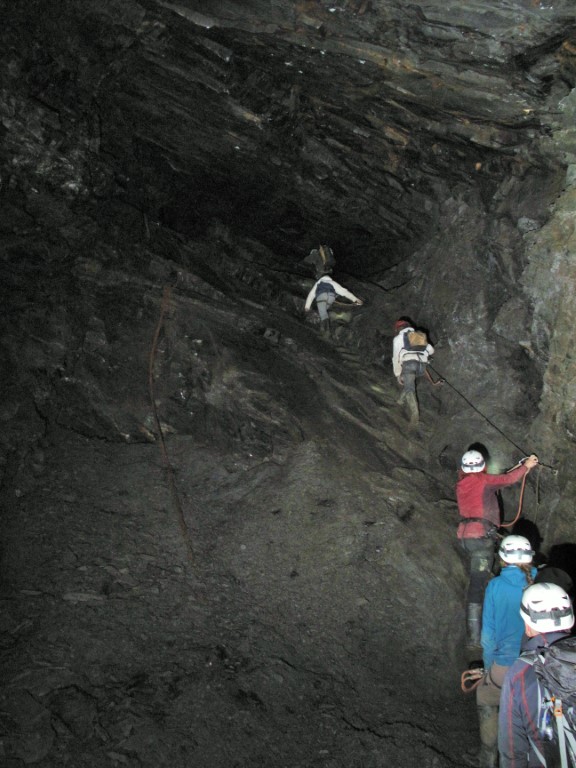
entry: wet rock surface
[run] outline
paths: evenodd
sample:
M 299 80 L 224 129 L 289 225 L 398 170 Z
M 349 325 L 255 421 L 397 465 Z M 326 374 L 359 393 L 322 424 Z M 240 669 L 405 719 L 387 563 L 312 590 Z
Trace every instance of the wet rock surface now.
M 485 443 L 495 472 L 535 449 L 548 467 L 530 476 L 524 500 L 525 523 L 538 527 L 543 550 L 573 541 L 573 294 L 575 12 L 572 2 L 405 3 L 358 0 L 303 2 L 75 2 L 0 2 L 8 23 L 0 27 L 0 302 L 1 640 L 5 684 L 0 695 L 0 756 L 7 767 L 142 765 L 375 767 L 399 760 L 410 766 L 460 766 L 471 761 L 477 746 L 474 698 L 462 695 L 465 569 L 455 542 L 456 511 L 453 489 L 457 459 L 472 441 Z M 390 364 L 392 322 L 406 313 L 427 329 L 434 344 L 433 378 L 447 378 L 443 388 L 420 380 L 421 427 L 409 431 Z M 317 315 L 302 310 L 314 278 L 304 258 L 323 241 L 336 251 L 336 278 L 364 300 L 362 308 L 335 305 L 333 339 L 320 336 Z M 516 512 L 517 489 L 503 496 L 508 521 Z

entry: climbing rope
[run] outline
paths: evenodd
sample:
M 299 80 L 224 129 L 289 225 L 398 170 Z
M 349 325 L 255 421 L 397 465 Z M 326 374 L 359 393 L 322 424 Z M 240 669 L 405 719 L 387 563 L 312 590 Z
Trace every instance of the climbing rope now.
M 526 456 L 530 453 L 526 451 L 513 440 L 488 417 L 483 413 L 461 392 L 435 369 L 433 367 L 429 362 L 428 367 L 432 369 L 436 375 L 467 403 L 467 404 L 491 426 L 497 431 L 510 443 Z M 557 469 L 549 465 L 539 462 L 538 467 L 551 471 L 555 476 L 558 472 Z
M 522 481 L 517 512 L 513 520 L 509 522 L 505 523 L 501 523 L 500 527 L 505 528 L 511 528 L 514 526 L 521 516 L 522 512 L 523 499 L 526 481 L 527 475 L 526 473 L 522 479 Z
M 540 471 L 538 471 L 536 478 L 536 487 L 535 491 L 536 507 L 536 512 L 533 517 L 533 522 L 536 523 L 538 518 L 538 513 L 540 509 Z
M 526 481 L 528 475 L 526 473 L 522 480 L 520 493 L 518 507 L 516 515 L 512 521 L 505 523 L 501 523 L 501 528 L 512 528 L 521 517 L 524 493 Z M 540 471 L 540 464 L 538 464 L 536 468 L 538 471 L 536 481 L 536 504 L 538 509 L 540 500 L 539 497 Z M 520 462 L 506 472 L 508 473 L 519 467 L 524 462 Z
M 482 668 L 472 668 L 464 671 L 461 676 L 461 688 L 464 693 L 471 693 L 480 685 L 485 675 L 485 670 Z
M 159 443 L 163 464 L 167 477 L 173 505 L 178 517 L 179 525 L 187 550 L 188 559 L 193 563 L 193 550 L 192 541 L 178 494 L 173 469 L 170 462 L 156 405 L 154 383 L 154 365 L 159 337 L 163 323 L 165 313 L 169 305 L 171 296 L 171 287 L 164 287 L 159 317 L 150 351 L 148 377 L 150 402 L 159 439 Z
M 425 374 L 426 378 L 432 385 L 433 386 L 439 386 L 445 383 L 444 379 L 440 377 L 439 378 L 435 380 L 431 375 L 429 371 L 427 365 L 425 369 Z

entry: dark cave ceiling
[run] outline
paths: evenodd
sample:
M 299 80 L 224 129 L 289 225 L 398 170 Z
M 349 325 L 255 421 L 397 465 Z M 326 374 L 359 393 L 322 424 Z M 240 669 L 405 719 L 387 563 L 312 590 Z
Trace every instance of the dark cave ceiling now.
M 189 236 L 201 235 L 216 218 L 255 238 L 292 263 L 302 258 L 312 243 L 327 239 L 342 257 L 341 266 L 351 274 L 376 277 L 433 234 L 438 226 L 438 205 L 455 185 L 476 185 L 487 199 L 503 178 L 561 162 L 550 138 L 559 102 L 571 91 L 576 74 L 576 21 L 573 0 L 489 2 L 393 2 L 381 0 L 263 0 L 104 1 L 10 4 L 11 23 L 5 28 L 3 66 L 4 163 L 16 175 L 26 166 L 70 196 L 110 197 L 144 212 L 149 219 Z M 79 175 L 70 166 L 71 154 L 89 154 Z M 28 106 L 24 110 L 13 95 L 19 91 Z

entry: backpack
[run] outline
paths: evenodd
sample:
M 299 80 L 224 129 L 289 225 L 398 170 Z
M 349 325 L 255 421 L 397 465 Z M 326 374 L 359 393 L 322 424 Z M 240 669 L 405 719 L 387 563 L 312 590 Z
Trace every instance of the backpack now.
M 332 250 L 329 246 L 325 245 L 320 245 L 318 250 L 321 258 L 323 267 L 327 272 L 332 270 L 335 265 L 335 260 L 334 255 Z
M 424 352 L 428 344 L 427 336 L 425 332 L 417 330 L 412 330 L 405 333 L 403 341 L 405 350 L 412 352 Z
M 333 271 L 335 264 L 335 259 L 332 249 L 326 245 L 320 245 L 318 249 L 311 250 L 308 256 L 302 262 L 313 267 L 317 279 L 325 274 L 329 274 Z
M 576 768 L 576 637 L 567 637 L 556 642 L 547 648 L 541 649 L 534 657 L 533 668 L 542 690 L 542 695 L 539 704 L 538 726 L 543 741 L 547 768 L 560 765 L 564 768 Z

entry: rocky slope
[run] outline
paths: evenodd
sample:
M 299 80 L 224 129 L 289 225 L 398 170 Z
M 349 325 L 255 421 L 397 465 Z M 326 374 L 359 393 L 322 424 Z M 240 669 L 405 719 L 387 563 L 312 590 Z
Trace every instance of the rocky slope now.
M 400 3 L 372 0 L 207 2 L 0 0 L 5 25 L 0 25 L 0 260 L 1 334 L 2 654 L 10 678 L 2 699 L 0 753 L 8 766 L 199 765 L 380 766 L 400 757 L 409 765 L 460 766 L 476 748 L 474 704 L 460 692 L 465 572 L 455 541 L 454 478 L 458 458 L 471 442 L 483 442 L 499 472 L 533 449 L 546 466 L 526 484 L 526 523 L 546 552 L 573 542 L 573 374 L 574 106 L 576 13 L 571 2 Z M 447 379 L 443 388 L 420 382 L 421 429 L 409 433 L 390 369 L 391 324 L 406 313 L 427 328 L 436 347 L 433 376 Z M 320 242 L 330 242 L 337 256 L 336 278 L 366 301 L 361 309 L 338 306 L 336 337 L 328 343 L 317 334 L 317 317 L 301 311 L 313 278 L 303 259 Z M 503 497 L 508 520 L 516 512 L 517 492 Z

